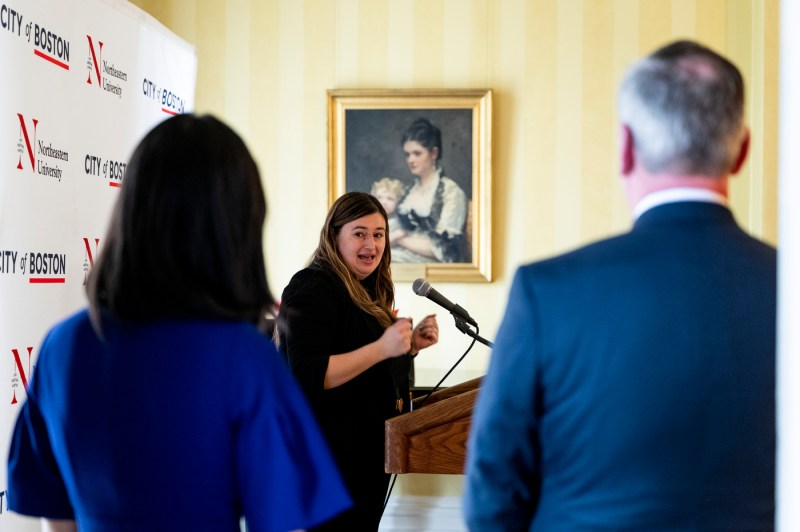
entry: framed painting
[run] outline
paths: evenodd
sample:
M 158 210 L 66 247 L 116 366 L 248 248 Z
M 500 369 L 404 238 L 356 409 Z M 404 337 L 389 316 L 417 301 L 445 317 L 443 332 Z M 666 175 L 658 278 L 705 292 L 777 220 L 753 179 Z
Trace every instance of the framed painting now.
M 394 281 L 411 281 L 421 277 L 433 282 L 491 282 L 491 123 L 492 91 L 488 89 L 440 90 L 375 90 L 343 89 L 328 91 L 328 195 L 329 205 L 345 192 L 364 191 L 375 195 L 386 208 L 389 219 L 389 241 L 392 259 L 392 273 Z

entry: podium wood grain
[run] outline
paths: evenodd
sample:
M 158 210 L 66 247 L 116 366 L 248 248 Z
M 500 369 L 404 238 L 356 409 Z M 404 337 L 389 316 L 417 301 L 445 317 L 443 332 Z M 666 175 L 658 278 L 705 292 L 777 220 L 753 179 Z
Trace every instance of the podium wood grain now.
M 463 474 L 466 455 L 466 446 L 471 420 L 472 411 L 475 403 L 481 378 L 477 378 L 436 392 L 426 398 L 418 398 L 413 401 L 414 409 L 410 412 L 388 420 L 385 424 L 385 469 L 387 473 L 420 473 Z

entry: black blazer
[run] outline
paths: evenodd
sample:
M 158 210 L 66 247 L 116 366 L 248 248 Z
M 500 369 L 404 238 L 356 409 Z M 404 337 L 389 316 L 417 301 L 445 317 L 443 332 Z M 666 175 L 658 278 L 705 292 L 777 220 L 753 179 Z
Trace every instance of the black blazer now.
M 355 503 L 355 508 L 329 524 L 330 530 L 377 530 L 388 485 L 388 476 L 384 471 L 384 421 L 398 413 L 396 407 L 398 397 L 408 397 L 409 356 L 384 361 L 375 365 L 345 384 L 329 390 L 324 390 L 324 379 L 330 355 L 350 352 L 380 338 L 384 330 L 376 318 L 357 307 L 350 297 L 343 282 L 328 267 L 313 265 L 294 275 L 282 295 L 278 320 L 279 348 L 287 357 L 291 370 L 308 397 Z M 361 282 L 369 292 L 374 284 L 374 274 Z

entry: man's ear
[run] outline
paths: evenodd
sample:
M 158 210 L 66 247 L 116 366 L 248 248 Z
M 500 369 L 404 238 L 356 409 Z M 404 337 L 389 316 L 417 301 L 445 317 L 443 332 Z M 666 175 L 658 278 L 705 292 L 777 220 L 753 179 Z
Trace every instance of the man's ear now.
M 748 128 L 746 128 L 744 137 L 741 144 L 739 153 L 734 164 L 731 169 L 731 174 L 736 174 L 740 170 L 744 163 L 746 159 L 749 150 L 750 136 L 750 132 Z
M 620 172 L 623 177 L 629 175 L 633 170 L 635 162 L 634 147 L 634 141 L 632 133 L 629 127 L 624 124 L 620 124 L 620 139 L 619 143 L 620 157 Z

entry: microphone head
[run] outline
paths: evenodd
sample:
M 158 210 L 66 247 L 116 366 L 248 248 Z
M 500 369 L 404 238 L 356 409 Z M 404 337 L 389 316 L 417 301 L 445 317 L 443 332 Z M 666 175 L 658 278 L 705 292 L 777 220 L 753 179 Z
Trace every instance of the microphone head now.
M 427 296 L 430 290 L 431 286 L 429 282 L 423 278 L 419 278 L 414 281 L 412 288 L 414 293 L 420 296 L 425 297 Z

